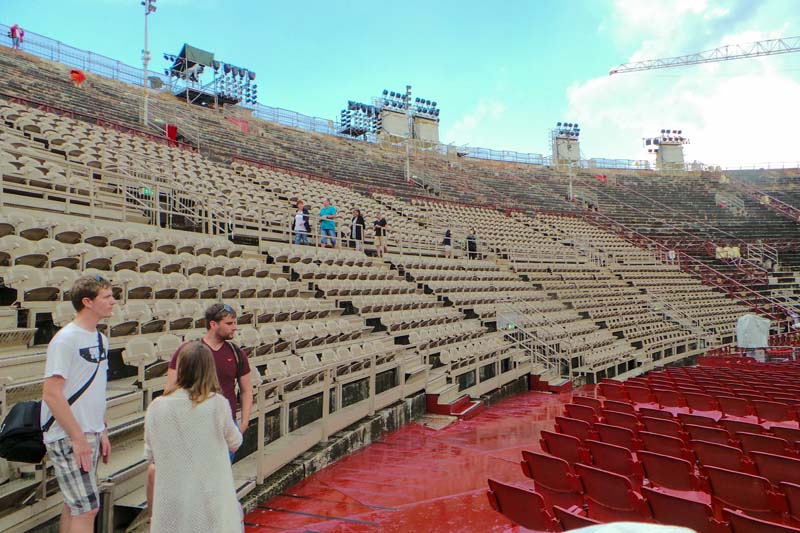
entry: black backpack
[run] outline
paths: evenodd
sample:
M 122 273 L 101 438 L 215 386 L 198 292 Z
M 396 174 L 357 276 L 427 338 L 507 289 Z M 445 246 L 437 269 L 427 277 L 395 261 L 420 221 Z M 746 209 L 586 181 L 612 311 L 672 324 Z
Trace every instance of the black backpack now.
M 41 401 L 27 401 L 15 404 L 9 412 L 0 427 L 0 456 L 6 460 L 27 463 L 39 463 L 43 460 L 46 450 L 43 440 L 43 435 L 56 420 L 52 415 L 45 424 L 41 425 L 40 417 L 41 413 Z M 100 365 L 99 360 L 97 366 L 88 381 L 67 400 L 71 406 L 88 388 L 94 380 Z M 104 349 L 101 336 L 98 331 L 98 345 L 102 355 Z

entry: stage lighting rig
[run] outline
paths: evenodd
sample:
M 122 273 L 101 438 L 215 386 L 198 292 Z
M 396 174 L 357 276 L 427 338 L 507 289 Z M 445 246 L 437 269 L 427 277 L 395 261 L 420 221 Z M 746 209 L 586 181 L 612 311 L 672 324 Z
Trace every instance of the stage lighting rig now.
M 376 134 L 380 132 L 382 124 L 380 109 L 372 105 L 362 103 L 349 100 L 347 108 L 342 110 L 340 114 L 340 124 L 339 133 L 354 137 L 362 137 L 367 134 L 371 133 Z

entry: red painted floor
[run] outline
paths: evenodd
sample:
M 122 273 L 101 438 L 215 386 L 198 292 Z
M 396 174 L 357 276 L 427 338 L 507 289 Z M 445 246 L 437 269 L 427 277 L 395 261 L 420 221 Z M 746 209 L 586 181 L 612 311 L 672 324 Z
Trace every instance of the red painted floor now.
M 346 457 L 296 485 L 280 496 L 263 503 L 245 517 L 247 533 L 283 531 L 312 532 L 500 532 L 508 530 L 514 525 L 490 508 L 485 494 L 487 477 L 491 476 L 501 480 L 532 484 L 522 473 L 519 465 L 522 449 L 539 450 L 539 431 L 553 428 L 554 418 L 563 412 L 563 404 L 571 400 L 572 392 L 557 395 L 529 392 L 508 399 L 485 409 L 471 420 L 459 421 L 439 431 L 413 423 Z

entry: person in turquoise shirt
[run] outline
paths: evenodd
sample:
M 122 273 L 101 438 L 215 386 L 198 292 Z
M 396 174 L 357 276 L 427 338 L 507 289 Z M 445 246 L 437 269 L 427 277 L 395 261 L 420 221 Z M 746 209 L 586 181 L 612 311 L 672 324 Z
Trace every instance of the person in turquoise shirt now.
M 335 218 L 337 214 L 336 208 L 331 204 L 330 200 L 326 198 L 323 202 L 323 206 L 320 210 L 319 214 L 320 218 L 320 229 L 322 236 L 320 244 L 325 247 L 334 248 L 336 243 L 336 225 Z

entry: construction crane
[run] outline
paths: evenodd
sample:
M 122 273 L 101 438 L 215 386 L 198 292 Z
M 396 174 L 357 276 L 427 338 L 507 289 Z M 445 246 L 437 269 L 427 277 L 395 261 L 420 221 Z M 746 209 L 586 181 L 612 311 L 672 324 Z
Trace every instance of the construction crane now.
M 609 75 L 698 64 L 788 53 L 800 51 L 800 37 L 790 37 L 788 38 L 774 39 L 736 45 L 727 45 L 709 50 L 687 55 L 667 58 L 641 61 L 623 64 L 609 71 Z

